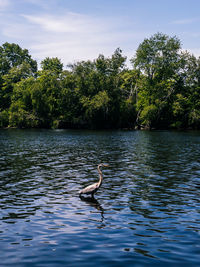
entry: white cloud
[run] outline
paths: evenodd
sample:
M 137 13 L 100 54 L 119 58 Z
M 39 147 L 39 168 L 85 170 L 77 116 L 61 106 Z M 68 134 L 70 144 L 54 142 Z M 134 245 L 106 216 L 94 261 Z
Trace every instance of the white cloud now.
M 109 38 L 108 37 L 107 31 L 113 31 L 110 27 L 103 22 L 98 20 L 98 19 L 87 16 L 81 14 L 71 13 L 67 12 L 64 16 L 52 16 L 48 15 L 36 16 L 23 16 L 32 26 L 34 25 L 35 29 L 34 31 L 37 37 L 36 37 L 34 42 L 31 46 L 33 53 L 38 59 L 43 58 L 48 56 L 53 57 L 57 56 L 62 59 L 66 62 L 77 60 L 83 60 L 90 59 L 96 57 L 99 52 L 100 54 L 100 46 L 104 49 L 112 43 L 113 39 Z
M 14 22 L 9 20 L 3 24 L 2 31 L 3 35 L 10 39 L 23 40 L 23 46 L 29 49 L 32 56 L 40 62 L 42 60 L 46 57 L 59 57 L 63 62 L 65 64 L 79 60 L 95 59 L 101 52 L 106 56 L 110 56 L 118 46 L 123 48 L 123 43 L 126 48 L 128 43 L 133 47 L 133 40 L 137 40 L 144 37 L 144 33 L 132 33 L 132 31 L 126 29 L 125 23 L 122 18 L 114 18 L 96 17 L 70 12 L 66 12 L 61 15 L 42 14 L 38 15 L 22 15 Z M 20 44 L 17 40 L 16 42 Z
M 42 29 L 49 32 L 58 33 L 71 33 L 76 32 L 74 33 L 84 32 L 87 28 L 92 26 L 92 21 L 91 21 L 85 16 L 79 14 L 71 13 L 67 13 L 65 16 L 61 17 L 46 15 L 41 16 L 25 15 L 24 16 L 28 21 L 28 22 L 39 25 Z
M 92 60 L 98 57 L 99 54 L 103 54 L 106 56 L 110 56 L 118 46 L 123 49 L 123 54 L 132 57 L 140 42 L 143 41 L 144 37 L 150 35 L 147 32 L 136 30 L 136 25 L 125 17 L 112 15 L 108 16 L 96 16 L 70 12 L 66 9 L 56 13 L 53 13 L 43 8 L 40 11 L 38 8 L 28 13 L 14 15 L 7 13 L 2 17 L 0 17 L 0 30 L 2 42 L 5 41 L 17 43 L 22 47 L 28 49 L 33 58 L 40 62 L 46 57 L 58 57 L 65 65 L 81 60 Z M 30 3 L 35 1 L 31 0 L 27 0 Z M 39 0 L 37 4 L 41 4 Z

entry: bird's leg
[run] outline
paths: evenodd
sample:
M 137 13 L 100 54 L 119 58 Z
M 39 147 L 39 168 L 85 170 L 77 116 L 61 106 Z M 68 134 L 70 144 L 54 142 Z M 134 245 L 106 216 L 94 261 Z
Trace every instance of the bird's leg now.
M 94 199 L 94 193 L 91 194 L 92 199 Z

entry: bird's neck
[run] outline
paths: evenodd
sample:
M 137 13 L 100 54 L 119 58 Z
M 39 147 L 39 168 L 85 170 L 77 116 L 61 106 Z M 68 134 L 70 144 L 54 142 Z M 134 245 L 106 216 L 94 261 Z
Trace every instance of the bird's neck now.
M 98 166 L 99 180 L 98 185 L 100 186 L 102 184 L 103 178 L 102 172 L 99 166 Z

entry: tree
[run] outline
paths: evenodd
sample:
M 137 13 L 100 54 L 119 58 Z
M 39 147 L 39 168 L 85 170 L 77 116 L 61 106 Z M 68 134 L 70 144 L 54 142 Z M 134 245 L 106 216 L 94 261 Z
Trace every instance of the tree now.
M 181 53 L 181 58 L 182 66 L 180 74 L 181 84 L 178 89 L 176 94 L 174 97 L 173 109 L 174 121 L 174 126 L 178 125 L 180 127 L 191 127 L 198 128 L 200 125 L 200 68 L 200 59 L 198 59 L 193 55 L 192 55 L 186 51 Z
M 9 126 L 26 127 L 53 127 L 55 121 L 59 117 L 60 113 L 60 109 L 59 102 L 61 98 L 61 82 L 56 75 L 52 75 L 51 72 L 43 71 L 39 73 L 37 79 L 30 77 L 22 80 L 16 83 L 14 87 L 11 99 L 11 104 L 9 110 L 10 115 L 9 118 Z
M 23 79 L 30 77 L 36 77 L 37 67 L 37 62 L 31 58 L 27 49 L 23 49 L 17 44 L 4 43 L 0 48 L 0 111 L 4 110 L 9 108 L 11 103 L 11 98 L 13 91 L 13 85 Z
M 51 73 L 50 72 L 42 71 L 35 82 L 32 87 L 31 94 L 33 110 L 34 114 L 39 118 L 43 127 L 51 127 L 53 123 L 53 122 L 59 115 L 59 100 L 61 96 L 61 82 L 57 77 L 56 75 L 51 75 Z
M 76 81 L 76 86 L 82 108 L 81 108 L 83 116 L 82 117 L 83 120 L 88 127 L 96 127 L 99 123 L 99 127 L 118 127 L 120 123 L 121 101 L 122 101 L 121 94 L 121 85 L 123 81 L 122 77 L 120 75 L 124 69 L 126 57 L 122 57 L 122 52 L 118 47 L 111 57 L 107 58 L 101 55 L 94 61 L 85 61 L 79 62 L 71 66 L 71 69 Z
M 83 108 L 81 103 L 80 102 L 80 97 L 78 87 L 77 89 L 76 77 L 72 72 L 68 71 L 63 71 L 60 78 L 61 82 L 61 93 L 58 104 L 59 108 L 59 115 L 56 120 L 54 124 L 54 127 L 61 128 L 59 127 L 66 128 L 75 128 L 82 127 L 84 126 L 83 119 Z
M 114 52 L 111 58 L 107 58 L 108 71 L 106 77 L 103 79 L 105 80 L 104 84 L 104 88 L 106 89 L 109 99 L 109 104 L 107 110 L 107 115 L 108 127 L 116 127 L 116 128 L 120 127 L 121 117 L 121 113 L 123 109 L 121 109 L 122 104 L 123 100 L 121 96 L 121 87 L 123 83 L 123 79 L 121 74 L 125 71 L 125 63 L 126 59 L 127 58 L 122 55 L 122 50 L 118 47 Z
M 59 59 L 57 57 L 53 58 L 46 57 L 41 63 L 42 70 L 47 71 L 49 71 L 56 74 L 60 74 L 61 73 L 63 69 L 63 65 Z
M 13 43 L 11 44 L 7 42 L 0 46 L 0 75 L 4 75 L 8 73 L 11 68 L 20 66 L 23 63 L 28 63 L 33 74 L 35 74 L 37 70 L 37 62 L 31 58 L 27 49 L 23 49 L 18 45 Z
M 171 78 L 178 70 L 180 66 L 180 54 L 179 52 L 181 48 L 181 44 L 179 39 L 175 35 L 174 37 L 170 37 L 166 35 L 161 33 L 157 33 L 148 39 L 144 39 L 144 40 L 139 46 L 136 52 L 136 55 L 131 61 L 136 69 L 143 71 L 145 75 L 147 75 L 148 79 L 151 81 L 156 78 L 159 80 Z
M 14 85 L 13 91 L 11 99 L 11 104 L 9 110 L 9 126 L 21 128 L 28 128 L 37 127 L 41 126 L 39 118 L 34 114 L 32 102 L 32 88 L 34 88 L 34 85 L 36 81 L 33 77 L 29 77 L 31 78 L 27 78 L 20 81 Z
M 180 48 L 181 48 L 179 39 L 176 37 L 170 37 L 162 33 L 158 33 L 147 39 L 145 39 L 139 46 L 136 52 L 136 56 L 131 60 L 135 69 L 141 71 L 140 80 L 138 83 L 138 101 L 136 106 L 138 114 L 137 115 L 137 121 L 142 125 L 149 128 L 164 124 L 165 126 L 169 123 L 170 114 L 165 111 L 170 111 L 170 101 L 172 96 L 175 92 L 176 86 L 179 80 L 178 74 L 181 67 Z
M 29 63 L 25 62 L 22 62 L 20 65 L 12 67 L 8 72 L 8 73 L 2 76 L 2 84 L 0 90 L 0 109 L 8 109 L 11 103 L 11 99 L 13 92 L 13 87 L 20 81 L 24 79 L 26 79 L 30 77 L 35 76 L 32 71 L 32 69 Z
M 139 76 L 140 74 L 138 70 L 125 70 L 120 74 L 122 81 L 122 83 L 120 87 L 121 89 L 121 94 L 120 92 L 121 97 L 120 112 L 120 123 L 121 127 L 133 128 L 135 126 L 136 116 L 136 108 L 138 97 L 138 84 Z

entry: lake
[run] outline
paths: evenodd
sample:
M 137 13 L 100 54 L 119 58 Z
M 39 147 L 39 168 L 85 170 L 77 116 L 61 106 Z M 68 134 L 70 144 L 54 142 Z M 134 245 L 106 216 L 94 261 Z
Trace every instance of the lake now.
M 59 130 L 25 130 L 9 129 L 0 131 L 0 262 L 0 266 L 43 266 L 47 267 L 64 266 L 188 266 L 199 266 L 200 262 L 200 132 L 196 131 L 181 132 L 171 131 L 103 131 Z M 102 162 L 109 164 L 110 168 L 103 168 L 103 184 L 95 196 L 95 200 L 79 198 L 78 191 L 84 187 L 98 180 L 97 165 Z

